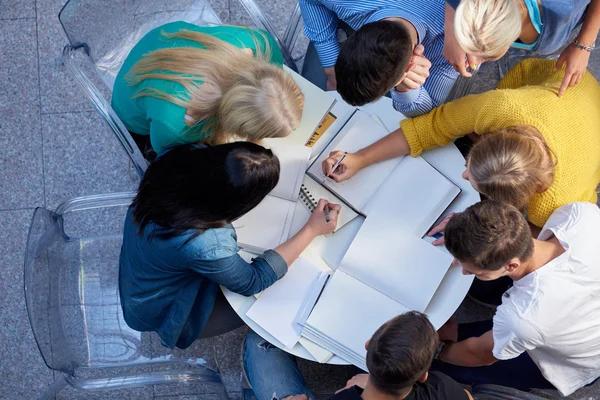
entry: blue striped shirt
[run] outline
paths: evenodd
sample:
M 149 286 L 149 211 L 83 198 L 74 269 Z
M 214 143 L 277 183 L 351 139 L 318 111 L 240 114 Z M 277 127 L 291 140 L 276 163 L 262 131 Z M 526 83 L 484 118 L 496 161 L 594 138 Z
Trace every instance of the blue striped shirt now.
M 458 74 L 442 55 L 444 35 L 444 16 L 445 0 L 304 0 L 299 0 L 307 37 L 313 42 L 323 66 L 328 67 L 335 65 L 339 52 L 339 44 L 337 38 L 337 22 L 339 18 L 355 30 L 368 23 L 392 17 L 402 18 L 410 22 L 417 30 L 419 43 L 425 47 L 424 55 L 432 64 L 430 75 L 420 88 L 403 93 L 392 90 L 391 94 L 395 108 L 407 116 L 417 116 L 428 112 L 442 103 L 446 98 L 457 78 Z

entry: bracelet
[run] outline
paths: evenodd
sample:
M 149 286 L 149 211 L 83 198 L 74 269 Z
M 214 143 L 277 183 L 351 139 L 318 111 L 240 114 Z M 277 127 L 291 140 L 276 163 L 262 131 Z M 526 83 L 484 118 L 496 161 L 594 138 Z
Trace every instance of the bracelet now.
M 591 43 L 593 44 L 589 46 L 582 45 L 577 39 L 578 38 L 574 38 L 573 43 L 575 46 L 582 50 L 589 51 L 587 52 L 592 52 L 595 48 L 595 43 Z

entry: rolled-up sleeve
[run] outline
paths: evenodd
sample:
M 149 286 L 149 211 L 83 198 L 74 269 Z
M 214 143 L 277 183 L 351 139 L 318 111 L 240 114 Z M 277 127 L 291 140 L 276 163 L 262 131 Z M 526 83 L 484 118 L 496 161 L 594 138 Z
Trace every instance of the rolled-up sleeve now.
M 299 0 L 300 8 L 304 23 L 304 30 L 307 37 L 312 41 L 319 56 L 321 63 L 324 68 L 331 67 L 335 65 L 339 52 L 339 44 L 337 38 L 337 17 L 335 13 L 317 1 L 313 0 Z
M 260 292 L 273 284 L 273 283 L 286 274 L 288 267 L 283 258 L 276 252 L 272 250 L 268 250 L 267 252 L 253 259 L 251 263 L 246 262 L 237 254 L 224 258 L 213 260 L 194 260 L 191 266 L 193 270 L 234 292 L 246 296 L 250 296 Z

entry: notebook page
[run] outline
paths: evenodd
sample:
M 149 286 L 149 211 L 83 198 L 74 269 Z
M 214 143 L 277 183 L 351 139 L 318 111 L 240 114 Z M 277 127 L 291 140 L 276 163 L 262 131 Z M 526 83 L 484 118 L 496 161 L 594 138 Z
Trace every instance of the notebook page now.
M 364 209 L 368 216 L 380 217 L 403 228 L 416 236 L 421 237 L 428 233 L 429 229 L 461 191 L 458 187 L 420 157 L 405 157 L 402 161 L 391 173 L 386 180 L 368 202 Z
M 340 264 L 339 268 L 365 284 L 375 289 L 412 310 L 423 312 L 440 284 L 452 261 L 453 257 L 418 237 L 405 231 L 401 226 L 390 222 L 384 215 L 379 218 L 368 216 Z
M 357 280 L 343 271 L 337 270 L 324 290 L 319 300 L 307 322 L 312 328 L 363 358 L 366 356 L 365 343 L 382 324 L 392 318 L 409 310 L 408 308 Z
M 301 76 L 284 65 L 284 70 L 290 74 L 304 95 L 304 105 L 301 122 L 298 128 L 291 133 L 287 138 L 292 141 L 301 145 L 305 145 L 328 112 L 336 100 L 329 96 L 322 90 Z
M 338 150 L 353 153 L 373 143 L 387 135 L 388 131 L 365 113 L 357 111 L 338 135 L 325 149 L 306 172 L 349 203 L 357 210 L 363 211 L 365 204 L 392 171 L 400 162 L 403 158 L 396 158 L 377 163 L 359 171 L 349 180 L 339 183 L 324 175 L 322 169 L 322 163 L 329 155 L 331 151 Z
M 297 201 L 300 188 L 305 172 L 308 167 L 311 154 L 311 149 L 301 144 L 296 143 L 286 138 L 278 138 L 276 139 L 265 139 L 263 142 L 264 146 L 272 150 L 278 157 L 280 164 L 280 175 L 279 182 L 270 194 L 277 197 L 292 201 Z
M 280 244 L 287 240 L 291 226 L 295 204 L 297 203 L 273 196 L 267 195 L 263 201 L 256 207 L 233 223 L 240 246 L 249 245 L 248 249 L 255 251 L 263 251 L 277 247 Z
M 292 348 L 299 340 L 302 327 L 295 323 L 296 316 L 303 303 L 304 299 L 313 285 L 322 273 L 322 269 L 301 255 L 290 267 L 286 275 L 263 291 L 261 295 L 246 313 L 247 316 L 288 348 Z

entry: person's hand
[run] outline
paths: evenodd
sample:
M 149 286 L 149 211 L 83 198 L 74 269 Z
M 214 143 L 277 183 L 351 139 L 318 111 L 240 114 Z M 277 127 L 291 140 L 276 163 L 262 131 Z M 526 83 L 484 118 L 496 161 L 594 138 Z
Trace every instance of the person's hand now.
M 427 234 L 430 238 L 431 237 L 438 233 L 443 233 L 444 230 L 448 222 L 452 217 L 455 213 L 452 213 L 447 216 L 436 226 Z M 434 241 L 432 244 L 436 246 L 439 245 L 444 244 L 445 240 L 444 241 L 444 236 L 442 236 Z
M 457 320 L 453 317 L 451 317 L 437 332 L 440 341 L 449 341 L 456 342 L 458 335 L 458 324 Z
M 431 67 L 431 63 L 423 54 L 425 48 L 421 45 L 417 45 L 413 51 L 413 56 L 406 73 L 405 73 L 400 81 L 395 86 L 396 90 L 400 92 L 405 92 L 416 89 L 423 85 L 429 76 L 429 71 Z
M 357 374 L 349 380 L 347 382 L 345 387 L 335 392 L 336 395 L 340 392 L 350 388 L 354 386 L 357 386 L 363 389 L 366 387 L 368 380 L 368 374 Z
M 305 226 L 314 236 L 317 236 L 332 233 L 337 225 L 338 216 L 341 209 L 341 205 L 330 203 L 324 199 L 320 199 L 316 207 Z M 327 223 L 325 208 L 326 204 L 329 208 L 329 213 L 330 221 Z
M 335 67 L 328 67 L 323 69 L 327 78 L 326 89 L 328 91 L 335 91 L 337 87 L 337 83 L 335 73 Z
M 464 50 L 460 46 L 457 41 L 455 36 L 452 31 L 452 34 L 445 34 L 444 39 L 444 45 L 442 55 L 453 67 L 455 70 L 465 77 L 470 77 L 473 75 L 466 69 L 469 65 L 467 61 L 467 56 Z
M 334 172 L 333 167 L 344 154 L 342 151 L 337 150 L 331 152 L 328 158 L 322 162 L 322 170 L 325 175 L 337 182 L 341 182 L 349 179 L 357 173 L 362 167 L 360 156 L 354 153 L 347 153 L 343 160 L 336 169 Z
M 298 394 L 300 395 L 289 396 L 281 400 L 311 400 L 304 394 Z
M 580 82 L 586 72 L 590 56 L 590 52 L 578 48 L 575 44 L 570 43 L 561 54 L 556 64 L 555 69 L 560 70 L 566 62 L 566 66 L 565 75 L 558 92 L 559 97 L 563 96 L 567 89 L 576 85 Z

